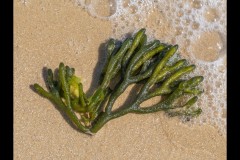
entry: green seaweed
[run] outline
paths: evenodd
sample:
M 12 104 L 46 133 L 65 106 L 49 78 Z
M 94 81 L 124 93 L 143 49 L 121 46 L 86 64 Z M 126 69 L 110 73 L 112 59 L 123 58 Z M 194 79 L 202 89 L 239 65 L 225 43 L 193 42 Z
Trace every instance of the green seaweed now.
M 92 135 L 97 132 L 109 121 L 113 119 L 129 113 L 143 114 L 164 111 L 170 116 L 186 116 L 191 117 L 198 116 L 203 111 L 199 108 L 194 107 L 199 95 L 204 91 L 197 87 L 203 80 L 203 76 L 198 76 L 188 79 L 180 79 L 183 75 L 187 75 L 197 67 L 194 65 L 189 65 L 186 59 L 171 59 L 178 49 L 178 45 L 168 45 L 157 40 L 147 43 L 147 37 L 145 33 L 145 29 L 140 29 L 133 38 L 127 38 L 119 47 L 115 44 L 117 40 L 110 39 L 107 45 L 107 58 L 105 66 L 103 68 L 99 82 L 99 85 L 91 96 L 87 96 L 83 90 L 83 86 L 80 79 L 75 74 L 75 69 L 65 65 L 61 62 L 59 66 L 57 77 L 54 78 L 52 70 L 48 69 L 46 81 L 49 91 L 47 91 L 37 84 L 34 84 L 35 91 L 42 96 L 48 99 L 61 109 L 69 118 L 72 122 L 81 132 Z M 116 100 L 126 89 L 131 84 L 137 83 L 141 84 L 140 89 L 135 99 L 131 102 L 113 111 L 112 108 Z M 140 107 L 140 104 L 156 96 L 163 97 L 161 101 L 151 106 L 145 107 Z M 176 105 L 175 102 L 185 95 L 189 96 L 184 105 Z M 113 80 L 116 81 L 116 77 L 120 75 L 120 77 L 117 84 L 113 87 L 110 85 Z

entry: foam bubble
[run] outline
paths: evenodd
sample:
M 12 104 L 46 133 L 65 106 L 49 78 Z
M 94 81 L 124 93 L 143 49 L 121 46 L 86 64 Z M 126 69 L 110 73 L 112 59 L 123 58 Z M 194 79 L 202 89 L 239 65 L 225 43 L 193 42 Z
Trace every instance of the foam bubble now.
M 191 7 L 196 9 L 200 9 L 203 5 L 201 1 L 199 0 L 191 0 L 190 3 L 191 3 Z
M 90 5 L 91 9 L 95 12 L 95 14 L 101 17 L 108 17 L 113 15 L 114 13 L 115 15 L 116 9 L 116 1 L 114 0 L 102 0 L 98 1 L 92 1 Z
M 218 12 L 216 8 L 207 8 L 204 15 L 205 20 L 209 22 L 213 22 L 218 20 L 219 18 Z
M 207 31 L 209 32 L 205 32 L 201 33 L 193 43 L 190 49 L 191 49 L 192 52 L 194 57 L 199 60 L 201 60 L 207 62 L 212 62 L 216 60 L 220 57 L 220 53 L 223 48 L 223 44 L 222 39 L 219 33 L 215 31 Z
M 104 19 L 108 19 L 106 18 L 110 17 L 116 13 L 117 7 L 117 1 L 115 0 L 101 0 L 97 1 L 87 0 L 78 0 L 77 3 L 84 7 L 92 16 Z

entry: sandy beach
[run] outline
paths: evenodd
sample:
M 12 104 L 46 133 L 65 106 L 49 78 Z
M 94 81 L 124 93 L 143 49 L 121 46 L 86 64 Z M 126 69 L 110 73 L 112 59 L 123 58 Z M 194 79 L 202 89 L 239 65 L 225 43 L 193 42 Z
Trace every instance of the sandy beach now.
M 105 43 L 113 34 L 114 28 L 108 20 L 100 19 L 92 16 L 81 7 L 77 6 L 72 0 L 47 0 L 43 1 L 29 0 L 26 4 L 21 1 L 14 1 L 14 160 L 53 160 L 57 159 L 70 160 L 146 160 L 222 160 L 226 159 L 226 140 L 225 135 L 220 134 L 216 127 L 207 124 L 190 126 L 182 122 L 177 118 L 169 118 L 161 112 L 150 114 L 141 115 L 129 114 L 111 121 L 104 126 L 95 136 L 88 136 L 83 134 L 72 128 L 68 121 L 60 113 L 48 100 L 41 97 L 32 90 L 30 85 L 38 83 L 45 87 L 43 72 L 44 67 L 56 69 L 61 61 L 71 66 L 76 69 L 76 74 L 82 78 L 82 82 L 84 86 L 84 90 L 92 93 L 96 86 L 105 56 L 101 55 L 103 48 L 101 44 Z

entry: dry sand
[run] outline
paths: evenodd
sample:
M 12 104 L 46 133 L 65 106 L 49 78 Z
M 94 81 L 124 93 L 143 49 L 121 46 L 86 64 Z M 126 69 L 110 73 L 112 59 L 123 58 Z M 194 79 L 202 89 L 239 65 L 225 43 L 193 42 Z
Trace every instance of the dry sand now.
M 32 0 L 25 5 L 20 1 L 14 1 L 14 159 L 19 160 L 62 159 L 77 160 L 81 159 L 88 160 L 136 159 L 185 160 L 221 160 L 226 159 L 226 140 L 225 136 L 221 136 L 214 127 L 207 125 L 200 126 L 196 125 L 191 127 L 182 123 L 176 118 L 168 118 L 161 112 L 152 114 L 140 115 L 130 114 L 107 123 L 96 135 L 91 137 L 83 134 L 73 129 L 59 112 L 48 100 L 41 97 L 32 91 L 30 85 L 34 83 L 44 84 L 42 72 L 43 67 L 56 68 L 61 61 L 76 68 L 76 74 L 82 77 L 84 86 L 84 90 L 88 90 L 91 85 L 96 86 L 96 82 L 95 78 L 100 76 L 97 72 L 102 66 L 100 62 L 104 59 L 104 55 L 99 55 L 99 45 L 109 39 L 112 33 L 110 21 L 94 18 L 81 8 L 77 6 L 70 0 L 48 0 L 42 1 Z

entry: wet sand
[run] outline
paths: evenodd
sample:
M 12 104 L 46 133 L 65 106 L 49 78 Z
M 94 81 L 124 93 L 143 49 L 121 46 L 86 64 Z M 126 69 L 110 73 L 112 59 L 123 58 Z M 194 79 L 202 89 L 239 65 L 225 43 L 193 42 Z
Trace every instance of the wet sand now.
M 31 84 L 38 83 L 45 87 L 42 72 L 44 67 L 56 69 L 61 61 L 77 69 L 75 74 L 81 77 L 84 86 L 84 90 L 91 93 L 96 85 L 100 70 L 105 57 L 102 53 L 103 48 L 99 46 L 111 37 L 113 29 L 109 21 L 91 17 L 85 10 L 78 6 L 74 5 L 73 1 L 60 0 L 50 1 L 52 0 L 41 1 L 31 0 L 25 5 L 20 1 L 14 1 L 14 159 L 18 160 L 39 159 L 65 159 L 74 160 L 85 159 L 83 160 L 139 159 L 186 160 L 186 159 L 197 160 L 222 160 L 226 159 L 226 140 L 225 136 L 220 135 L 217 129 L 209 125 L 194 125 L 190 127 L 180 121 L 176 118 L 169 118 L 160 112 L 151 114 L 141 115 L 129 114 L 111 121 L 104 126 L 95 136 L 88 136 L 81 133 L 72 128 L 69 123 L 49 101 L 34 93 L 30 87 Z

